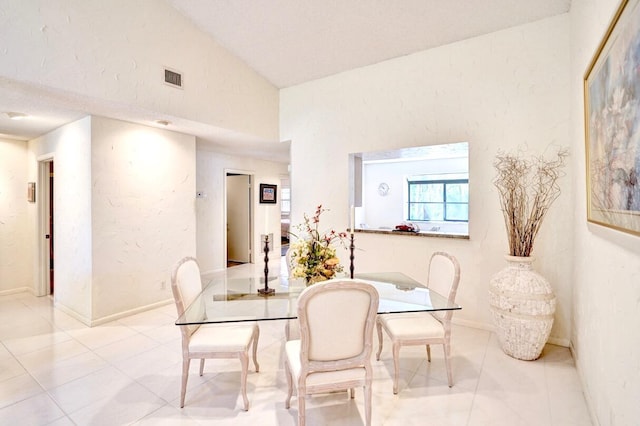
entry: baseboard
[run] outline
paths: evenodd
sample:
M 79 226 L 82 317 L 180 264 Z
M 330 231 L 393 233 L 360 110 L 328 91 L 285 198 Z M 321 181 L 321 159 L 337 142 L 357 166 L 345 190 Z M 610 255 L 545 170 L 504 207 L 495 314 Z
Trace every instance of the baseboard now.
M 33 289 L 28 287 L 19 287 L 19 288 L 4 290 L 0 291 L 0 296 L 4 296 L 14 294 L 25 292 L 28 292 L 34 295 L 35 295 L 35 293 Z
M 173 303 L 173 299 L 168 299 L 163 301 L 158 302 L 140 307 L 126 311 L 121 312 L 97 319 L 93 320 L 90 319 L 81 315 L 75 311 L 62 304 L 58 303 L 54 304 L 56 308 L 71 316 L 84 324 L 90 327 L 98 326 L 112 321 L 132 315 L 150 310 Z
M 452 319 L 452 323 L 457 325 L 484 330 L 492 332 L 495 332 L 495 328 L 493 324 L 489 324 L 485 323 L 461 319 L 456 319 L 455 314 Z M 566 347 L 571 349 L 571 343 L 569 339 L 563 338 L 553 337 L 548 338 L 548 343 L 559 346 Z
M 66 314 L 70 316 L 84 324 L 90 327 L 91 325 L 90 319 L 84 316 L 83 316 L 74 310 L 68 307 L 61 303 L 57 302 L 55 302 L 55 297 L 54 299 L 54 304 L 55 308 L 60 310 Z
M 553 337 L 549 337 L 548 341 L 547 342 L 554 345 L 565 347 L 571 349 L 571 343 L 569 339 L 563 338 Z
M 452 324 L 459 325 L 472 328 L 494 332 L 494 328 L 492 324 L 488 324 L 486 323 L 468 320 L 456 318 L 455 314 L 451 320 Z
M 225 268 L 221 268 L 223 269 L 217 269 L 205 271 L 201 271 L 201 276 L 202 276 L 210 274 L 216 274 L 222 272 L 223 272 L 227 269 Z
M 100 325 L 132 315 L 151 310 L 174 303 L 174 299 L 167 299 L 162 301 L 161 301 L 129 310 L 106 316 L 98 319 L 92 320 L 89 325 L 91 327 Z

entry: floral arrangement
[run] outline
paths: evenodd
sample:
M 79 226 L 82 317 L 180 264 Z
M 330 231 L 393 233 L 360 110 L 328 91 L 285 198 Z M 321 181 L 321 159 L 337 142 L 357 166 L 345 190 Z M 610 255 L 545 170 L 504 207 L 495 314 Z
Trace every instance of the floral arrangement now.
M 497 174 L 493 182 L 499 191 L 500 201 L 508 236 L 511 256 L 529 257 L 533 249 L 533 245 L 543 220 L 551 205 L 560 194 L 559 179 L 562 175 L 562 171 L 568 152 L 564 149 L 560 149 L 556 154 L 556 159 L 548 160 L 538 156 L 526 159 L 510 154 L 498 154 L 495 159 L 494 164 Z
M 297 278 L 304 278 L 308 285 L 330 279 L 338 272 L 344 271 L 336 254 L 335 242 L 345 247 L 346 232 L 339 233 L 334 230 L 327 231 L 321 234 L 319 230 L 320 215 L 326 210 L 319 204 L 313 217 L 309 218 L 305 212 L 303 223 L 295 226 L 300 235 L 289 233 L 298 239 L 291 246 L 292 253 L 291 257 L 292 277 Z

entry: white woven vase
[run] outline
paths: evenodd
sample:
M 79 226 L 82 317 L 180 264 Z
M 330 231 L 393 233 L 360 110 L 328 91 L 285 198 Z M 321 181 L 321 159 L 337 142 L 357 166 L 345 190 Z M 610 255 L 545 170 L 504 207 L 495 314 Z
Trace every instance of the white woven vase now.
M 498 337 L 504 352 L 512 357 L 523 360 L 534 360 L 539 357 L 550 334 L 553 323 L 556 304 L 556 299 L 551 286 L 547 280 L 532 269 L 533 257 L 526 257 L 506 256 L 508 266 L 493 276 L 490 281 L 489 298 L 490 308 Z

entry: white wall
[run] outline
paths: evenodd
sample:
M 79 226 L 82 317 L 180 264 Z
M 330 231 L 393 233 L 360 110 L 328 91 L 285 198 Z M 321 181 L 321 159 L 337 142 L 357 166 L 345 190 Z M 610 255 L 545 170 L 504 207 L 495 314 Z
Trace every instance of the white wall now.
M 96 324 L 115 317 L 171 300 L 170 278 L 171 268 L 182 256 L 195 255 L 195 137 L 100 117 L 87 117 L 29 142 L 28 181 L 37 181 L 37 161 L 43 157 L 53 157 L 55 166 L 54 201 L 55 233 L 54 245 L 55 261 L 55 303 L 87 324 Z M 35 207 L 28 226 L 33 231 L 32 252 L 36 256 L 37 213 Z M 34 262 L 33 273 L 37 272 L 38 264 Z
M 502 257 L 508 249 L 497 193 L 491 184 L 495 173 L 491 163 L 498 151 L 527 147 L 531 153 L 553 152 L 555 147 L 569 145 L 569 15 L 563 15 L 373 65 L 282 90 L 280 116 L 281 140 L 291 140 L 292 188 L 293 205 L 292 224 L 300 223 L 303 212 L 312 213 L 319 203 L 332 210 L 324 214 L 322 227 L 348 228 L 348 153 L 469 141 L 470 207 L 469 240 L 362 234 L 356 234 L 356 271 L 401 270 L 417 279 L 425 280 L 427 258 L 434 250 L 446 250 L 457 256 L 462 264 L 462 278 L 458 298 L 464 309 L 454 317 L 459 321 L 490 327 L 487 291 L 490 277 L 506 265 Z M 552 208 L 544 224 L 535 248 L 536 268 L 551 281 L 558 297 L 558 309 L 551 340 L 568 345 L 572 296 L 572 215 L 571 178 L 561 182 L 563 194 Z
M 54 198 L 55 235 L 54 240 L 55 266 L 55 287 L 54 298 L 56 305 L 65 309 L 86 323 L 90 323 L 91 313 L 92 258 L 91 202 L 91 117 L 86 117 L 29 142 L 29 181 L 37 181 L 37 162 L 39 157 L 53 155 L 55 167 Z M 35 210 L 29 227 L 34 231 L 38 229 L 37 216 Z M 37 270 L 38 265 L 34 264 L 34 277 Z M 32 247 L 34 251 L 37 245 L 35 240 Z M 34 239 L 40 237 L 33 232 Z
M 226 269 L 225 258 L 226 249 L 225 242 L 226 222 L 225 224 L 226 205 L 224 186 L 226 172 L 238 172 L 254 176 L 253 185 L 254 185 L 253 198 L 251 207 L 254 213 L 254 235 L 253 242 L 254 252 L 253 263 L 263 263 L 263 255 L 260 248 L 260 235 L 267 231 L 274 234 L 273 256 L 269 255 L 269 264 L 275 266 L 279 263 L 280 243 L 280 177 L 288 173 L 286 164 L 259 160 L 246 157 L 231 156 L 210 151 L 198 146 L 196 158 L 197 164 L 197 190 L 206 193 L 206 198 L 196 200 L 197 228 L 197 256 L 202 272 L 211 272 Z M 265 183 L 278 185 L 278 204 L 259 204 L 259 193 L 258 189 L 260 183 Z
M 584 74 L 619 4 L 619 0 L 573 0 L 571 10 L 571 57 L 572 61 L 571 74 L 572 150 L 577 154 L 572 157 L 575 172 L 572 176 L 575 192 L 573 231 L 574 239 L 574 306 L 572 344 L 578 368 L 591 411 L 598 424 L 604 426 L 637 424 L 640 412 L 640 336 L 640 238 L 596 225 L 588 224 L 586 220 L 585 161 L 584 155 L 583 80 Z
M 168 131 L 100 117 L 92 117 L 91 195 L 92 217 L 92 253 L 93 269 L 92 292 L 92 321 L 98 322 L 109 316 L 172 300 L 170 277 L 173 265 L 184 256 L 192 256 L 196 254 L 195 187 L 196 178 L 195 161 L 195 137 Z
M 278 138 L 278 90 L 239 59 L 230 54 L 209 36 L 201 31 L 165 1 L 151 0 L 29 0 L 3 0 L 0 4 L 0 76 L 26 83 L 36 89 L 55 88 L 56 95 L 67 97 L 73 109 L 83 107 L 92 98 L 111 103 L 117 112 L 130 106 L 152 112 L 150 120 L 161 118 L 159 114 L 186 119 L 272 140 Z M 183 73 L 184 87 L 181 91 L 163 83 L 165 66 Z
M 27 145 L 25 141 L 20 141 L 0 139 L 0 293 L 16 290 L 32 289 L 33 272 L 31 267 L 33 261 L 32 240 L 30 239 L 28 213 L 30 209 L 35 209 L 35 204 L 28 203 L 26 195 L 28 178 L 27 169 Z

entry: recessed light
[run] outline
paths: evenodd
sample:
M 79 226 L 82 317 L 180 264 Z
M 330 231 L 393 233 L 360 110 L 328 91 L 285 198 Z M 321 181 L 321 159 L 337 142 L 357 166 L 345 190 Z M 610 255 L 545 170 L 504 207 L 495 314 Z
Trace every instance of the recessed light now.
M 172 123 L 171 122 L 167 120 L 156 120 L 155 122 L 160 125 L 165 126 L 167 126 Z
M 5 113 L 10 119 L 15 120 L 19 120 L 24 119 L 29 117 L 28 115 L 23 113 L 17 112 L 7 112 Z

